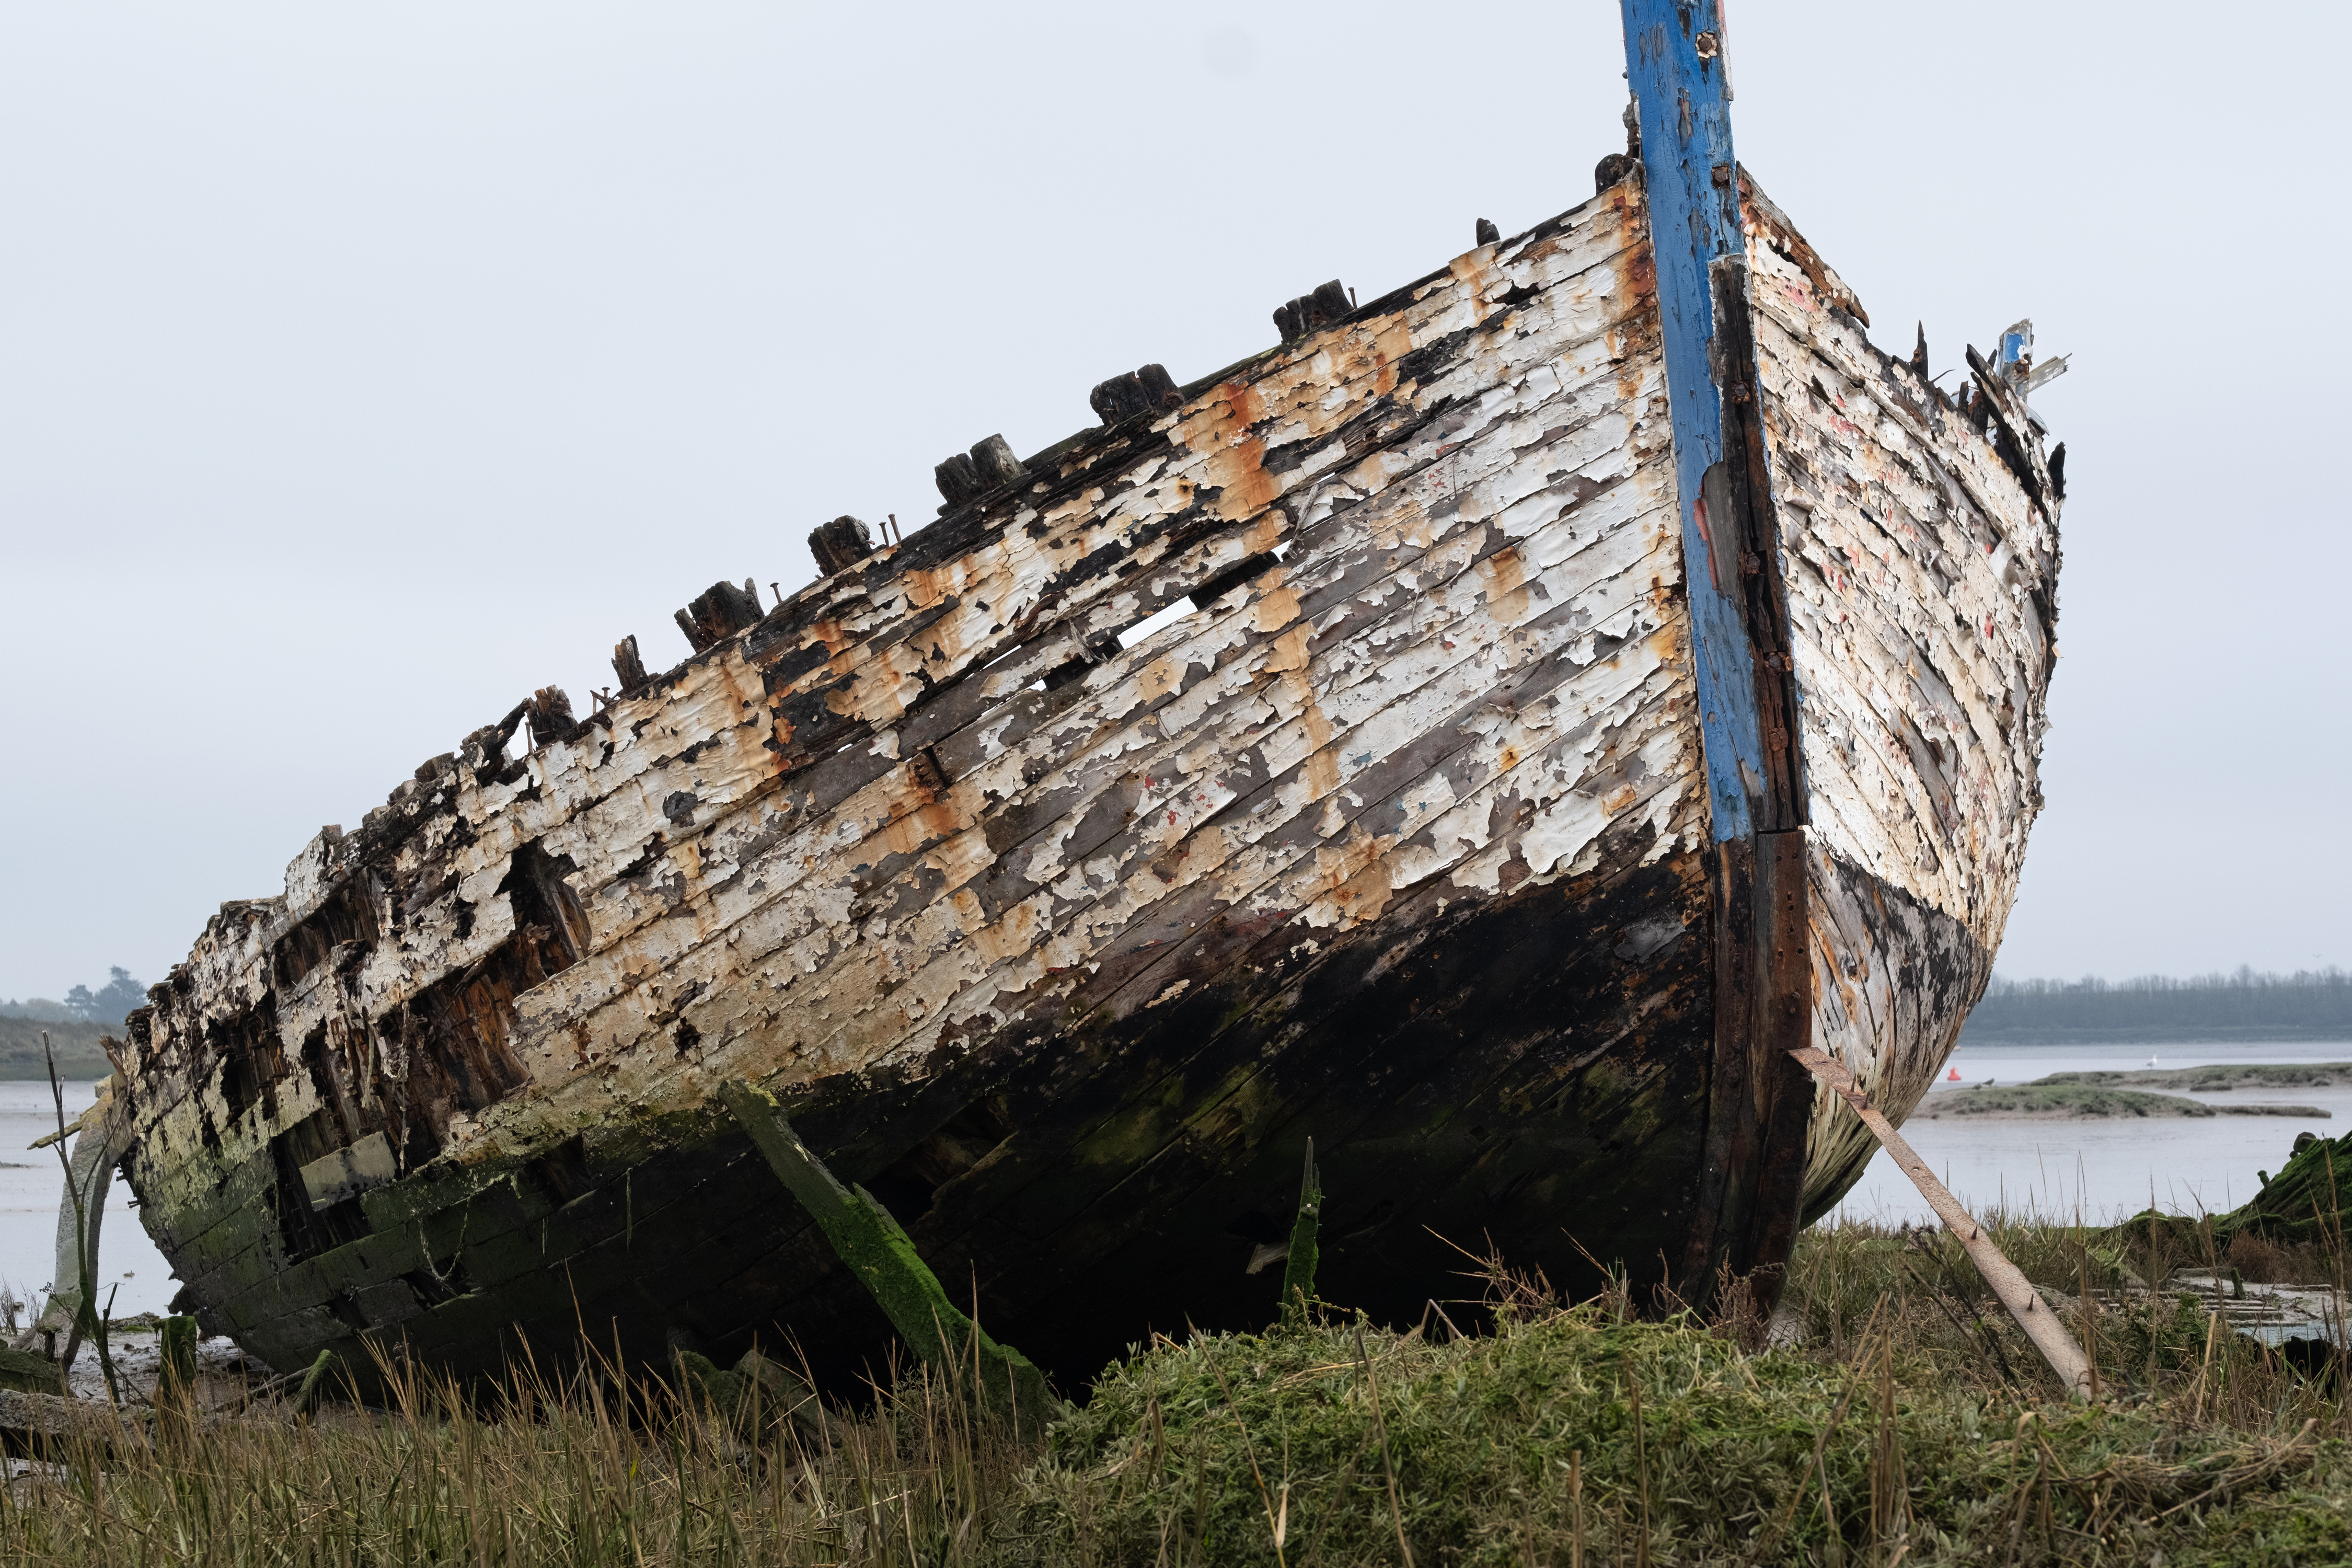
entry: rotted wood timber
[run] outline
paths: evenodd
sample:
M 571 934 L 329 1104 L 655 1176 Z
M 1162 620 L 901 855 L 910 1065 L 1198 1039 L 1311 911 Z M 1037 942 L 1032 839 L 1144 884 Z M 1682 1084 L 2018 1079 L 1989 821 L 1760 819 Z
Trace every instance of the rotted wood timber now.
M 663 673 L 616 657 L 625 689 L 582 723 L 543 692 L 406 781 L 353 832 L 321 831 L 273 898 L 225 904 L 120 1044 L 125 1173 L 194 1311 L 274 1365 L 372 1365 L 371 1340 L 464 1372 L 592 1341 L 661 1365 L 683 1334 L 720 1362 L 790 1335 L 823 1377 L 851 1380 L 892 1327 L 725 1108 L 724 1084 L 772 1096 L 823 1164 L 883 1203 L 940 1279 L 975 1280 L 984 1322 L 1071 1384 L 1153 1327 L 1263 1324 L 1270 1287 L 1247 1264 L 1287 1234 L 1307 1140 L 1319 1173 L 1317 1290 L 1385 1316 L 1411 1315 L 1481 1238 L 1575 1289 L 1596 1258 L 1695 1299 L 1732 1275 L 1769 1295 L 1795 1228 L 1857 1177 L 1872 1140 L 1787 1055 L 1810 1044 L 1836 1058 L 1892 1118 L 1923 1093 L 1989 973 L 2034 813 L 2055 604 L 2056 516 L 2022 383 L 1989 372 L 1980 424 L 1867 340 L 1859 304 L 1730 156 L 1713 5 L 1626 3 L 1641 153 L 1591 201 L 1359 307 L 1336 283 L 1286 305 L 1281 344 L 1183 387 L 1152 365 L 1094 389 L 1097 423 L 1025 461 L 977 448 L 945 479 L 940 521 L 880 546 L 849 517 L 811 536 L 823 576 L 773 608 L 721 584 L 680 616 L 694 653 Z M 1144 619 L 1189 599 L 1192 611 L 1127 643 Z

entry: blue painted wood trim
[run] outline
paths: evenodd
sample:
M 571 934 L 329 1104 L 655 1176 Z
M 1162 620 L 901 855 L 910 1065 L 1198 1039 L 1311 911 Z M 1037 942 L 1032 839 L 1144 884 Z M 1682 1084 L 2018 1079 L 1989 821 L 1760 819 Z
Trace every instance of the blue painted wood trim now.
M 1741 616 L 1737 561 L 1710 563 L 1710 544 L 1697 519 L 1704 477 L 1724 456 L 1722 405 L 1712 366 L 1714 316 L 1709 265 L 1719 257 L 1744 255 L 1717 0 L 1622 0 L 1629 82 L 1636 102 L 1660 307 L 1706 766 L 1717 842 L 1748 836 L 1756 823 L 1755 801 L 1762 793 L 1763 758 L 1750 646 Z M 1726 185 L 1713 183 L 1717 168 L 1726 171 Z

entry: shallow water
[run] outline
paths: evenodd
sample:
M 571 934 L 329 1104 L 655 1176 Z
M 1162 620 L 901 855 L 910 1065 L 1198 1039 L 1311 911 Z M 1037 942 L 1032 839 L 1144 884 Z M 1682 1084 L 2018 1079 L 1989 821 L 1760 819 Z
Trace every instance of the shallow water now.
M 2279 1170 L 2301 1131 L 2332 1138 L 2352 1130 L 2352 1085 L 2321 1089 L 2255 1089 L 2182 1096 L 2208 1103 L 2289 1103 L 2326 1110 L 2332 1116 L 2056 1121 L 1969 1119 L 1914 1120 L 1902 1129 L 1906 1138 L 1970 1210 L 2032 1207 L 2045 1215 L 2105 1222 L 2153 1206 L 2175 1213 L 2225 1212 L 2248 1200 L 2260 1187 L 2259 1172 Z M 2352 1040 L 2347 1042 L 1962 1047 L 1951 1058 L 1962 1082 L 1939 1081 L 1935 1094 L 1989 1080 L 2015 1085 L 2055 1072 L 2147 1068 L 2240 1063 L 2284 1064 L 2352 1060 Z M 1933 1213 L 1883 1150 L 1835 1212 L 1836 1216 L 1931 1222 Z
M 64 1189 L 64 1175 L 53 1149 L 27 1150 L 32 1140 L 56 1129 L 56 1110 L 49 1085 L 45 1081 L 0 1080 L 0 1284 L 21 1302 L 38 1303 L 53 1280 L 57 1214 Z M 127 1184 L 118 1179 L 110 1185 L 100 1236 L 100 1305 L 107 1287 L 114 1287 L 113 1311 L 118 1317 L 164 1310 L 176 1289 L 164 1259 L 140 1225 Z M 68 1118 L 77 1114 L 95 1099 L 94 1085 L 87 1080 L 65 1085 Z

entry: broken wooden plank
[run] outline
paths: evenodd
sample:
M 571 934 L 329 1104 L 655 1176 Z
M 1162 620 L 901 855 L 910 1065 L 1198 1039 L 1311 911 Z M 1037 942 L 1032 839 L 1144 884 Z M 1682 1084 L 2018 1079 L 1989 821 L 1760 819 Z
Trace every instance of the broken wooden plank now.
M 802 1142 L 774 1098 L 750 1085 L 730 1083 L 721 1087 L 720 1097 L 785 1186 L 823 1229 L 843 1264 L 856 1274 L 910 1348 L 944 1375 L 951 1387 L 974 1386 L 1017 1423 L 1024 1415 L 1039 1432 L 1062 1408 L 1037 1368 L 1018 1352 L 997 1342 L 953 1304 L 903 1229 L 864 1188 L 844 1188 Z
M 120 1446 L 142 1447 L 150 1440 L 146 1426 L 138 1415 L 103 1404 L 0 1386 L 0 1454 L 68 1463 L 107 1457 Z

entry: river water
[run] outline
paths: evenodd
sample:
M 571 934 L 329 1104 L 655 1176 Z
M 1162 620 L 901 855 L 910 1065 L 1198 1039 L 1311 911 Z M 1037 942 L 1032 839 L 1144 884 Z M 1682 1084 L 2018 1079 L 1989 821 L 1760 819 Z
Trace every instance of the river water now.
M 0 1286 L 21 1302 L 38 1302 L 53 1279 L 58 1208 L 64 1190 L 64 1176 L 54 1149 L 27 1150 L 31 1141 L 56 1129 L 56 1110 L 49 1085 L 45 1081 L 0 1080 Z M 111 1184 L 100 1232 L 100 1300 L 103 1306 L 108 1287 L 114 1289 L 113 1310 L 117 1317 L 164 1310 L 177 1288 L 163 1258 L 139 1223 L 127 1184 L 118 1179 Z M 70 1119 L 93 1101 L 95 1086 L 86 1080 L 65 1084 L 66 1115 Z
M 2244 1089 L 2182 1097 L 2211 1103 L 2284 1103 L 2308 1106 L 2332 1113 L 2326 1117 L 2122 1118 L 2073 1121 L 1916 1118 L 1902 1129 L 1905 1137 L 1971 1211 L 2032 1208 L 2049 1217 L 2107 1222 L 2152 1206 L 2175 1213 L 2225 1213 L 2258 1192 L 2261 1172 L 2280 1170 L 2302 1131 L 2334 1139 L 2352 1130 L 2352 1085 L 2321 1089 Z M 1941 1081 L 1931 1093 L 1947 1093 L 1989 1080 L 2011 1085 L 2064 1071 L 2168 1068 L 2231 1063 L 2352 1062 L 2352 1042 L 2231 1044 L 1962 1047 L 1950 1060 L 1962 1082 Z M 1882 1149 L 1835 1212 L 1840 1216 L 1932 1223 L 1932 1214 L 1911 1183 Z
M 2302 1130 L 2334 1138 L 2352 1128 L 2352 1085 L 2321 1089 L 2255 1090 L 2189 1097 L 2213 1102 L 2264 1100 L 2310 1105 L 2332 1112 L 2330 1118 L 2248 1117 L 2090 1121 L 1914 1120 L 1905 1135 L 1972 1210 L 2032 1207 L 2049 1216 L 2105 1221 L 2154 1205 L 2175 1212 L 2225 1212 L 2258 1190 L 2260 1171 L 2280 1169 Z M 25 1148 L 56 1123 L 47 1084 L 0 1080 L 0 1285 L 22 1301 L 37 1300 L 52 1279 L 57 1208 L 64 1182 L 53 1151 Z M 2015 1084 L 2054 1072 L 2165 1067 L 2352 1060 L 2352 1043 L 2062 1047 L 1963 1047 L 1951 1060 L 1962 1083 L 1939 1082 L 1935 1094 L 1989 1079 Z M 163 1258 L 138 1222 L 126 1184 L 117 1180 L 110 1191 L 99 1271 L 119 1315 L 163 1310 L 177 1288 Z M 1933 1216 L 1912 1185 L 1882 1151 L 1835 1213 L 1840 1216 L 1930 1222 Z M 67 1087 L 68 1117 L 90 1103 L 94 1088 L 87 1082 Z

